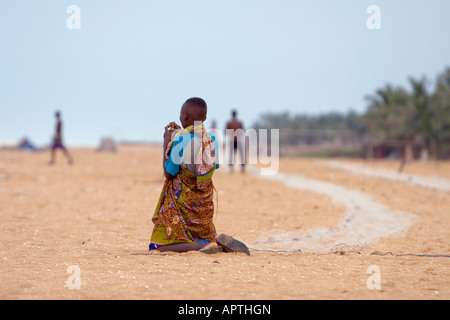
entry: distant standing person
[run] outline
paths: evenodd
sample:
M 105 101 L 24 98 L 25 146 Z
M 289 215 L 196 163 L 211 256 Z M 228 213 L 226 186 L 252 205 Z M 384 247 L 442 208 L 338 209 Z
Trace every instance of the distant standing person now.
M 55 161 L 55 155 L 56 149 L 61 149 L 64 153 L 67 159 L 69 164 L 73 164 L 73 160 L 71 156 L 65 147 L 63 143 L 62 134 L 62 123 L 59 110 L 55 113 L 56 121 L 56 125 L 55 134 L 51 148 L 51 159 L 49 163 L 49 165 L 53 165 Z
M 232 114 L 232 119 L 227 123 L 226 130 L 226 136 L 229 150 L 230 162 L 230 168 L 232 173 L 234 170 L 234 162 L 236 151 L 239 151 L 241 161 L 240 163 L 242 166 L 240 171 L 245 172 L 245 143 L 243 131 L 244 129 L 242 122 L 237 119 L 237 111 L 233 109 Z M 233 135 L 230 134 L 230 130 L 233 130 Z

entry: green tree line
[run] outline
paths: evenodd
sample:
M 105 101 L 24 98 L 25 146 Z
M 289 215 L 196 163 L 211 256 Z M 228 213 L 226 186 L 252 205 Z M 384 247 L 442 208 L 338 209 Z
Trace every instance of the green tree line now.
M 450 157 L 450 68 L 448 68 L 438 76 L 433 87 L 426 77 L 419 79 L 409 78 L 408 88 L 388 84 L 365 97 L 368 103 L 367 110 L 361 114 L 351 111 L 344 114 L 336 112 L 313 116 L 299 114 L 295 115 L 286 112 L 280 113 L 268 113 L 261 115 L 254 125 L 254 129 L 280 129 L 280 133 L 298 131 L 315 132 L 313 141 L 318 142 L 332 139 L 337 134 L 349 134 L 359 138 L 364 143 L 381 144 L 387 141 L 395 141 L 402 145 L 410 143 L 422 145 L 434 159 Z M 284 137 L 280 143 L 293 143 L 296 139 L 288 139 Z

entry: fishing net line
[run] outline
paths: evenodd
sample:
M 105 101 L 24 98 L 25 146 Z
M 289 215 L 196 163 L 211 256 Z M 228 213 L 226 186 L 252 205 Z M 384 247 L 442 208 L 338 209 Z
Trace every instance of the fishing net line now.
M 341 221 L 337 226 L 329 228 L 320 228 L 303 232 L 299 232 L 274 229 L 265 232 L 253 243 L 248 246 L 255 251 L 286 251 L 316 253 L 324 253 L 341 244 L 356 248 L 365 248 L 373 246 L 382 238 L 392 236 L 405 236 L 410 226 L 417 221 L 418 217 L 412 214 L 398 211 L 393 211 L 379 203 L 375 202 L 371 197 L 360 192 L 326 182 L 315 180 L 300 176 L 280 174 L 269 176 L 264 176 L 263 178 L 284 182 L 289 187 L 303 189 L 330 196 L 335 203 L 344 205 L 346 209 Z

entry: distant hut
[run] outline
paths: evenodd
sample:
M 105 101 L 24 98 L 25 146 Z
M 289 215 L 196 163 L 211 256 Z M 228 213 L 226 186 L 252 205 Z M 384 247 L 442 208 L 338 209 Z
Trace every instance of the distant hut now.
M 104 152 L 116 152 L 117 150 L 117 146 L 115 142 L 112 138 L 106 137 L 101 139 L 100 144 L 97 149 L 97 151 Z

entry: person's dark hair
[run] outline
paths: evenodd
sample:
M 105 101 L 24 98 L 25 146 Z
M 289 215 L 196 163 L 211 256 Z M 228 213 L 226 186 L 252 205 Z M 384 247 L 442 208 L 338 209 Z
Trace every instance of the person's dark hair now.
M 56 111 L 55 114 L 56 117 L 60 117 L 60 111 Z
M 207 105 L 205 101 L 201 98 L 195 97 L 188 99 L 185 103 L 195 106 L 199 108 L 203 111 L 206 112 L 207 110 Z
M 232 116 L 235 117 L 236 117 L 237 113 L 237 111 L 236 110 L 232 110 Z

